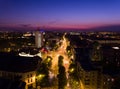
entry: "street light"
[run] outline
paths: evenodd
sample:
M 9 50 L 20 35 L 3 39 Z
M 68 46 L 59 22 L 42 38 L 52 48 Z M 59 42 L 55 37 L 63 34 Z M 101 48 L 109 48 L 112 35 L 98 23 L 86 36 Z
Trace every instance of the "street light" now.
M 46 76 L 43 74 L 39 74 L 37 78 L 39 79 L 37 80 L 41 80 L 44 79 L 42 78 Z
M 74 70 L 74 68 L 70 69 L 70 70 L 71 74 Z

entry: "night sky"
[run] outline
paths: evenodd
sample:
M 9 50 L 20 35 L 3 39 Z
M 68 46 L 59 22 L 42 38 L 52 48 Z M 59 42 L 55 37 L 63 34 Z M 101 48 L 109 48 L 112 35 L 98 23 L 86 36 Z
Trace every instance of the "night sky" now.
M 36 27 L 57 28 L 89 28 L 93 27 L 111 25 L 120 24 L 120 0 L 0 0 L 0 26 L 19 26 L 23 25 L 27 26 Z

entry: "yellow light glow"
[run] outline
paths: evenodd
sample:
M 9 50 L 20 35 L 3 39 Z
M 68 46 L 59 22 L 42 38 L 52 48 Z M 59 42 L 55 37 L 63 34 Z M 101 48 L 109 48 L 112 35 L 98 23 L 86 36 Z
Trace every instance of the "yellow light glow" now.
M 44 74 L 40 74 L 37 76 L 37 80 L 41 81 L 45 76 Z
M 47 58 L 47 62 L 49 62 L 51 59 L 52 58 Z
M 118 50 L 120 48 L 118 47 L 111 47 L 114 49 Z
M 46 75 L 42 74 L 41 74 L 38 76 L 38 78 L 42 78 Z
M 73 72 L 74 70 L 74 68 L 70 69 L 70 72 Z

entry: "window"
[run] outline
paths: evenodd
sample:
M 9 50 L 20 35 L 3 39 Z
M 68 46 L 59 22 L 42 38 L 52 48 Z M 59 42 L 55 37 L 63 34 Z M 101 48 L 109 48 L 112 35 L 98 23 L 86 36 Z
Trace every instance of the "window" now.
M 31 76 L 32 78 L 32 73 Z
M 28 84 L 30 82 L 28 78 Z
M 29 74 L 28 73 L 27 78 L 29 78 Z
M 90 85 L 90 83 L 86 82 L 85 81 L 85 85 Z

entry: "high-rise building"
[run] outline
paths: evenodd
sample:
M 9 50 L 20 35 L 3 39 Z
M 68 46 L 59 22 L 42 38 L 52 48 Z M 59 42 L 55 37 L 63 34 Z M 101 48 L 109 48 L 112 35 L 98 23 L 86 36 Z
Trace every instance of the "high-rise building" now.
M 43 33 L 39 31 L 36 31 L 35 34 L 35 44 L 37 48 L 39 48 L 43 46 Z

